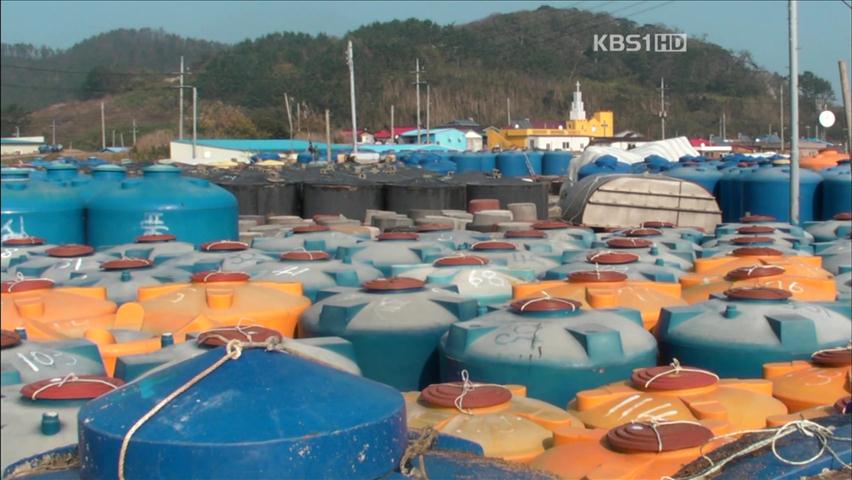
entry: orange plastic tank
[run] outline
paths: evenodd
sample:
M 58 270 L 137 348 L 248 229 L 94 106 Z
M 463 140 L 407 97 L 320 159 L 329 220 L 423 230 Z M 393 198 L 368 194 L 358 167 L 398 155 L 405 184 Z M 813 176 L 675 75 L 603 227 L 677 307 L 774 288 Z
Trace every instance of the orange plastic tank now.
M 554 433 L 556 446 L 546 451 L 531 462 L 530 466 L 546 471 L 566 480 L 656 479 L 674 474 L 690 462 L 722 445 L 725 440 L 712 440 L 714 436 L 728 433 L 723 423 L 711 420 L 702 422 L 638 423 L 625 423 L 611 429 L 596 429 L 592 430 L 568 429 Z
M 767 420 L 768 427 L 779 427 L 793 421 L 804 420 L 811 420 L 839 414 L 848 414 L 852 413 L 852 396 L 847 396 L 837 400 L 832 404 L 809 408 L 792 414 L 770 416 Z
M 42 341 L 73 338 L 81 338 L 86 330 L 93 328 L 112 328 L 115 318 L 116 304 L 106 299 L 106 288 L 99 287 L 74 288 L 70 287 L 54 288 L 54 282 L 48 279 L 27 279 L 23 280 L 3 282 L 0 288 L 0 299 L 2 303 L 0 321 L 4 330 L 26 329 L 28 339 Z
M 629 421 L 647 421 L 654 419 L 665 421 L 693 421 L 714 420 L 727 423 L 731 430 L 755 429 L 765 427 L 767 416 L 785 414 L 788 410 L 782 402 L 772 397 L 772 382 L 759 379 L 719 379 L 713 372 L 689 367 L 681 367 L 676 361 L 673 365 L 634 370 L 630 380 L 580 392 L 568 407 L 568 411 L 580 419 L 590 428 L 611 428 Z
M 813 354 L 810 361 L 799 361 L 768 363 L 763 366 L 764 377 L 773 383 L 773 395 L 786 404 L 790 412 L 794 413 L 807 409 L 832 404 L 839 398 L 849 396 L 852 390 L 852 345 L 844 348 L 822 350 Z
M 157 335 L 169 332 L 176 335 L 228 326 L 245 325 L 255 325 L 274 329 L 289 337 L 293 337 L 299 315 L 310 306 L 310 301 L 302 295 L 302 285 L 297 283 L 249 282 L 249 275 L 239 272 L 199 272 L 192 277 L 192 284 L 173 284 L 140 288 L 138 294 L 139 301 L 126 303 L 118 311 L 116 325 L 120 328 L 131 329 Z
M 628 280 L 627 275 L 621 272 L 602 270 L 591 270 L 570 273 L 566 281 L 560 280 L 545 281 L 513 285 L 513 298 L 518 299 L 545 295 L 569 299 L 581 302 L 584 306 L 598 309 L 619 308 L 628 308 L 640 311 L 645 328 L 650 330 L 655 326 L 662 308 L 673 306 L 683 306 L 687 304 L 681 297 L 681 286 L 677 283 L 669 283 Z
M 785 261 L 797 262 L 816 267 L 822 267 L 822 257 L 805 255 L 799 256 L 784 256 L 782 252 L 773 248 L 763 247 L 742 247 L 734 250 L 728 255 L 715 257 L 699 258 L 694 261 L 694 272 L 700 273 L 728 268 L 728 271 L 738 268 L 751 266 L 757 264 L 771 264 L 772 262 Z
M 683 298 L 690 304 L 706 301 L 714 294 L 720 294 L 730 289 L 754 287 L 769 287 L 789 291 L 794 299 L 802 301 L 835 301 L 837 293 L 837 286 L 834 276 L 829 272 L 819 267 L 797 261 L 792 257 L 786 257 L 780 260 L 764 261 L 752 265 L 730 269 L 728 264 L 701 273 L 687 274 L 680 277 L 680 282 L 683 287 Z
M 469 440 L 482 446 L 485 456 L 501 458 L 508 461 L 529 462 L 554 443 L 552 429 L 584 428 L 583 423 L 563 410 L 548 403 L 526 397 L 526 387 L 519 385 L 501 385 L 456 382 L 450 383 L 432 384 L 421 392 L 404 392 L 408 426 L 413 429 L 431 427 L 441 432 Z
M 819 170 L 837 166 L 840 161 L 845 160 L 849 160 L 849 155 L 840 152 L 834 149 L 826 148 L 827 149 L 822 149 L 815 155 L 808 157 L 800 158 L 800 167 L 815 170 Z
M 186 339 L 186 335 L 182 333 L 175 335 L 171 333 L 165 333 L 159 336 L 137 331 L 116 329 L 110 330 L 102 328 L 96 328 L 85 331 L 85 338 L 97 345 L 105 370 L 110 376 L 114 375 L 117 359 L 123 356 L 150 353 L 175 343 L 183 343 Z

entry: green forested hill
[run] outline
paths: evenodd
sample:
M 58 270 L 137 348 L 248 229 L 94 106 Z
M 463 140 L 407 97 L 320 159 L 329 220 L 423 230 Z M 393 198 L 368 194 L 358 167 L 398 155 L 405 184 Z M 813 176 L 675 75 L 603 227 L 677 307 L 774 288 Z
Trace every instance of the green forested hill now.
M 659 81 L 665 76 L 669 134 L 707 135 L 718 131 L 718 118 L 726 112 L 728 134 L 740 132 L 759 136 L 778 123 L 778 88 L 783 79 L 756 66 L 747 51 L 732 52 L 698 38 L 690 38 L 686 53 L 633 53 L 593 52 L 593 38 L 596 33 L 656 33 L 671 31 L 660 25 L 642 25 L 608 15 L 578 10 L 543 7 L 536 10 L 494 15 L 469 24 L 441 26 L 432 22 L 411 19 L 366 25 L 341 37 L 282 32 L 228 46 L 147 30 L 119 30 L 94 37 L 60 53 L 28 46 L 3 45 L 3 105 L 17 104 L 32 108 L 66 100 L 133 94 L 127 90 L 164 89 L 166 78 L 149 73 L 174 71 L 181 53 L 193 67 L 202 102 L 217 102 L 218 107 L 207 110 L 247 116 L 253 126 L 241 121 L 238 134 L 283 137 L 289 134 L 284 106 L 284 94 L 291 96 L 294 116 L 297 103 L 303 117 L 292 121 L 301 127 L 300 136 L 321 130 L 323 109 L 330 108 L 335 127 L 347 126 L 349 114 L 348 73 L 344 53 L 347 40 L 354 41 L 359 125 L 378 130 L 388 125 L 390 105 L 396 106 L 396 124 L 413 123 L 415 117 L 414 60 L 419 57 L 431 90 L 431 124 L 469 116 L 486 125 L 505 125 L 507 96 L 511 99 L 512 118 L 565 119 L 576 80 L 582 83 L 587 113 L 603 109 L 615 110 L 616 130 L 633 129 L 651 137 L 659 136 Z M 802 114 L 804 123 L 815 117 L 817 103 L 830 96 L 830 84 L 807 72 L 803 84 Z M 159 126 L 174 113 L 151 112 Z M 7 68 L 7 64 L 33 66 L 47 71 Z M 134 117 L 144 130 L 147 118 Z M 87 72 L 83 74 L 64 73 L 60 70 Z M 50 115 L 62 114 L 56 107 Z

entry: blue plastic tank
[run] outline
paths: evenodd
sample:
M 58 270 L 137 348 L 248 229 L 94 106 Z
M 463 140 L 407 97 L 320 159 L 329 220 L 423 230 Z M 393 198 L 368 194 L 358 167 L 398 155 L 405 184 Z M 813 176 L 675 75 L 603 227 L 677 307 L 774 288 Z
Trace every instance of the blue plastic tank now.
M 348 478 L 378 478 L 394 469 L 407 445 L 404 403 L 400 394 L 392 389 L 296 355 L 256 348 L 243 349 L 239 358 L 227 361 L 154 416 L 130 438 L 124 469 L 127 478 L 143 478 L 156 471 L 168 478 L 250 478 L 271 477 L 285 469 L 286 475 L 295 478 L 331 478 L 345 471 Z M 117 478 L 119 465 L 117 453 L 130 425 L 179 387 L 224 357 L 225 348 L 217 349 L 158 371 L 88 403 L 80 411 L 80 439 L 81 478 Z M 198 401 L 213 398 L 217 401 Z
M 153 352 L 120 356 L 115 361 L 115 377 L 128 382 L 136 379 L 152 369 L 168 364 L 174 364 L 197 356 L 222 345 L 225 341 L 234 339 L 242 341 L 264 342 L 274 335 L 286 347 L 302 356 L 318 360 L 329 366 L 357 375 L 362 374 L 355 361 L 354 350 L 349 342 L 339 337 L 321 337 L 306 339 L 293 339 L 282 336 L 278 331 L 258 326 L 241 326 L 239 327 L 226 327 L 205 331 L 198 334 L 188 334 L 185 342 L 168 344 Z
M 824 269 L 836 275 L 848 270 L 848 268 L 852 263 L 852 238 L 848 236 L 831 242 L 815 244 L 815 254 L 823 258 L 822 265 Z
M 615 157 L 611 155 L 603 155 L 592 162 L 582 166 L 578 171 L 578 180 L 582 179 L 588 176 L 599 174 L 629 173 L 631 170 L 631 165 L 621 162 Z
M 527 166 L 525 152 L 521 151 L 506 151 L 496 155 L 495 163 L 496 167 L 504 177 L 527 177 L 533 174 Z M 535 170 L 534 164 L 532 165 L 533 171 Z
M 428 171 L 445 175 L 456 171 L 457 165 L 453 161 L 442 158 L 431 159 L 420 164 L 421 168 Z
M 547 151 L 542 158 L 542 175 L 549 175 L 562 176 L 566 175 L 572 158 L 571 153 L 566 151 Z
M 541 175 L 543 166 L 543 157 L 544 153 L 539 151 L 532 150 L 530 151 L 525 151 L 523 152 L 531 165 L 536 175 Z
M 781 221 L 790 221 L 790 215 L 790 166 L 780 166 L 778 167 L 758 168 L 744 178 L 743 186 L 743 206 L 744 212 L 763 215 L 770 215 Z M 819 214 L 818 208 L 819 204 L 818 188 L 823 180 L 822 176 L 806 169 L 800 169 L 800 204 L 799 220 L 803 222 L 817 219 Z
M 37 237 L 24 237 L 22 238 L 14 238 L 6 240 L 2 242 L 2 255 L 0 255 L 0 272 L 6 272 L 8 268 L 13 267 L 28 260 L 32 255 L 43 255 L 46 250 L 55 247 L 55 245 L 45 244 L 44 239 Z
M 827 242 L 846 237 L 852 232 L 852 211 L 846 211 L 834 215 L 832 219 L 805 224 L 804 228 L 806 232 L 813 236 L 815 242 Z
M 279 253 L 299 249 L 324 251 L 330 254 L 335 254 L 340 246 L 353 246 L 366 239 L 341 232 L 333 231 L 328 227 L 323 225 L 294 226 L 291 234 L 284 237 L 263 237 L 252 240 L 252 247 L 263 251 Z
M 225 271 L 242 271 L 257 264 L 272 261 L 275 256 L 269 252 L 249 248 L 248 244 L 242 242 L 222 240 L 205 243 L 198 247 L 197 251 L 184 253 L 178 256 L 172 257 L 158 263 L 161 265 L 184 270 L 191 273 L 220 270 Z
M 437 346 L 442 335 L 456 322 L 468 320 L 476 316 L 479 305 L 475 299 L 464 297 L 447 289 L 426 287 L 424 282 L 413 278 L 393 277 L 366 282 L 361 289 L 341 287 L 320 291 L 317 302 L 300 317 L 298 337 L 337 336 L 350 341 L 354 347 L 358 363 L 364 376 L 404 391 L 418 390 L 438 381 Z
M 852 307 L 847 303 L 796 302 L 789 299 L 792 294 L 785 290 L 758 287 L 733 289 L 706 302 L 685 307 L 663 308 L 657 330 L 663 364 L 676 358 L 683 364 L 711 370 L 723 377 L 758 378 L 762 375 L 762 365 L 766 363 L 809 359 L 813 352 L 823 349 L 847 345 L 852 337 Z
M 310 298 L 312 302 L 316 301 L 318 291 L 338 286 L 345 287 L 358 287 L 365 282 L 382 277 L 382 272 L 366 264 L 360 263 L 347 264 L 335 259 L 326 251 L 292 250 L 281 254 L 278 261 L 271 261 L 257 264 L 241 270 L 250 275 L 254 281 L 282 282 L 298 282 L 302 284 L 304 296 Z
M 719 198 L 717 185 L 723 174 L 719 170 L 710 166 L 700 165 L 698 166 L 683 166 L 671 168 L 665 172 L 665 175 L 671 177 L 689 181 L 697 184 L 701 186 L 710 193 Z
M 837 214 L 848 212 L 852 209 L 852 171 L 848 168 L 840 168 L 834 167 L 838 169 L 824 174 L 821 186 L 820 211 L 819 219 L 824 220 L 832 219 Z
M 350 246 L 342 246 L 338 249 L 337 257 L 347 263 L 366 263 L 380 270 L 385 275 L 391 275 L 391 267 L 402 265 L 417 265 L 438 257 L 449 255 L 452 250 L 437 242 L 420 240 L 419 236 L 415 233 L 403 232 L 387 232 L 378 236 L 376 241 L 366 241 Z
M 102 192 L 91 200 L 88 207 L 88 243 L 96 247 L 112 246 L 133 242 L 135 238 L 141 235 L 170 233 L 185 241 L 196 245 L 213 240 L 238 239 L 237 219 L 238 215 L 236 198 L 224 189 L 200 178 L 182 176 L 180 168 L 164 165 L 155 165 L 143 169 L 143 177 L 123 180 L 119 187 Z
M 79 339 L 55 341 L 28 341 L 25 329 L 21 328 L 13 332 L 3 329 L 2 370 L 2 386 L 26 384 L 50 378 L 63 377 L 72 373 L 79 375 L 105 375 L 105 370 L 97 345 L 87 340 Z
M 461 173 L 473 171 L 481 171 L 481 160 L 480 155 L 472 153 L 459 153 L 451 157 L 451 160 L 456 164 L 458 173 Z
M 530 269 L 512 269 L 498 265 L 494 265 L 486 258 L 473 255 L 452 255 L 446 257 L 442 257 L 430 264 L 400 266 L 392 268 L 392 275 L 397 276 L 403 276 L 420 280 L 430 284 L 445 286 L 452 286 L 463 296 L 476 299 L 482 307 L 488 305 L 506 302 L 512 298 L 512 287 L 517 284 L 535 281 L 536 277 L 535 272 Z
M 29 173 L 25 169 L 3 170 L 0 185 L 2 192 L 2 201 L 0 207 L 0 224 L 2 224 L 2 240 L 32 236 L 39 237 L 50 243 L 85 243 L 85 214 L 83 202 L 75 190 L 56 183 L 40 181 L 22 177 L 24 173 Z
M 314 161 L 314 159 L 313 155 L 309 152 L 305 151 L 306 152 L 302 152 L 298 153 L 297 158 L 297 162 L 301 164 L 305 164 L 310 163 Z
M 152 260 L 141 258 L 118 258 L 102 262 L 98 269 L 80 270 L 73 272 L 67 280 L 60 283 L 64 286 L 87 287 L 99 286 L 106 289 L 108 299 L 118 304 L 130 302 L 137 300 L 137 292 L 140 287 L 144 287 L 167 283 L 177 283 L 188 282 L 192 275 L 184 270 L 164 266 L 155 266 Z
M 552 297 L 515 300 L 507 310 L 499 309 L 470 321 L 453 324 L 441 343 L 441 377 L 447 381 L 456 381 L 461 378 L 461 370 L 467 370 L 474 381 L 503 384 L 522 384 L 527 387 L 529 396 L 557 405 L 564 405 L 580 391 L 613 382 L 630 375 L 633 369 L 657 364 L 657 344 L 652 335 L 645 330 L 639 312 L 624 309 L 592 311 L 581 310 L 578 302 Z
M 178 241 L 176 236 L 169 234 L 160 234 L 156 235 L 144 235 L 137 237 L 133 243 L 124 244 L 102 250 L 101 253 L 119 258 L 143 258 L 153 261 L 156 266 L 165 261 L 185 254 L 189 254 L 193 253 L 195 249 L 193 245 L 189 243 Z
M 491 263 L 511 269 L 524 270 L 532 270 L 538 278 L 543 275 L 546 271 L 560 265 L 560 254 L 541 253 L 529 251 L 520 243 L 503 240 L 485 240 L 471 245 L 465 253 L 487 258 Z M 578 250 L 564 250 L 562 254 L 578 253 Z M 433 261 L 439 258 L 431 255 L 426 259 Z
M 69 181 L 71 187 L 77 190 L 79 196 L 87 203 L 93 198 L 102 192 L 115 188 L 119 188 L 121 181 L 125 179 L 127 173 L 125 168 L 119 165 L 101 164 L 91 169 L 91 176 L 84 177 L 80 176 Z
M 77 164 L 59 163 L 54 162 L 47 166 L 45 169 L 46 174 L 45 179 L 52 182 L 62 182 L 69 181 L 80 178 L 87 178 L 88 176 L 79 173 L 79 169 Z

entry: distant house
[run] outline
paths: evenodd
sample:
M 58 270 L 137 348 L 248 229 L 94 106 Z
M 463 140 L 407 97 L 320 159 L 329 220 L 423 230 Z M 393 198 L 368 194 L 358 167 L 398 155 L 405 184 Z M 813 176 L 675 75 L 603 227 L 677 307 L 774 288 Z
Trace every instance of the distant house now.
M 456 119 L 446 123 L 435 126 L 435 129 L 450 128 L 454 128 L 458 130 L 465 131 L 471 130 L 481 135 L 484 133 L 484 129 L 481 124 L 475 121 L 471 118 L 466 119 Z
M 373 135 L 376 142 L 386 143 L 390 143 L 391 136 L 391 132 L 387 129 L 376 131 Z M 400 135 L 406 132 L 416 128 L 416 126 L 401 126 L 397 127 L 395 126 L 393 130 L 393 137 L 395 141 L 398 141 Z
M 432 129 L 428 131 L 424 129 L 420 130 L 420 144 L 430 144 L 456 150 L 467 150 L 467 139 L 464 132 L 453 128 L 445 128 L 443 129 Z M 418 131 L 415 129 L 403 133 L 400 137 L 400 143 L 409 144 L 418 144 Z
M 358 139 L 358 143 L 365 143 L 370 144 L 375 143 L 375 139 L 374 135 L 365 129 L 357 129 Z M 340 133 L 346 141 L 351 141 L 352 134 L 352 130 L 350 129 L 348 130 L 342 130 Z
M 469 130 L 465 132 L 466 146 L 466 150 L 471 151 L 479 151 L 483 149 L 483 136 L 477 132 L 473 130 Z
M 45 145 L 45 138 L 42 136 L 33 136 L 31 137 L 5 137 L 0 140 L 0 152 L 3 156 L 10 155 L 20 155 L 39 154 L 39 147 Z

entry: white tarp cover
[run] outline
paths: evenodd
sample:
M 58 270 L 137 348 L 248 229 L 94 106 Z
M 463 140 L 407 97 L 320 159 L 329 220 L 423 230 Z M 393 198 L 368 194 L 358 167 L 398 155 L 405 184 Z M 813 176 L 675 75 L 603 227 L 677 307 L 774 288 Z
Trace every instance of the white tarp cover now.
M 568 172 L 569 180 L 577 181 L 577 172 L 583 166 L 594 161 L 601 156 L 608 155 L 615 157 L 621 162 L 629 164 L 640 163 L 649 155 L 658 155 L 670 161 L 676 162 L 684 155 L 698 156 L 699 152 L 692 147 L 685 136 L 647 143 L 631 150 L 625 150 L 620 148 L 603 146 L 589 146 L 579 157 L 572 159 Z

